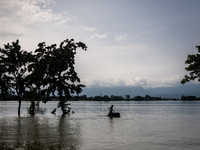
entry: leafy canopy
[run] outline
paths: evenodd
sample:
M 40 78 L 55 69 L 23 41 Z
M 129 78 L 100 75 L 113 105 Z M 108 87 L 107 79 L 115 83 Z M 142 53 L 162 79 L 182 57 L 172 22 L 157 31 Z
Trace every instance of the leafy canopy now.
M 28 52 L 24 50 L 21 50 L 21 46 L 19 44 L 19 40 L 11 44 L 4 45 L 3 49 L 0 48 L 0 84 L 0 91 L 2 95 L 6 95 L 10 91 L 17 94 L 18 99 L 19 103 L 18 112 L 20 114 L 21 100 L 28 97 L 29 101 L 33 102 L 41 98 L 45 98 L 46 102 L 51 94 L 55 95 L 55 91 L 59 95 L 61 110 L 65 113 L 64 107 L 66 106 L 65 102 L 65 98 L 69 98 L 72 94 L 76 93 L 79 94 L 85 86 L 81 84 L 79 84 L 80 80 L 75 70 L 75 56 L 77 48 L 80 48 L 87 51 L 87 46 L 81 42 L 74 42 L 73 38 L 72 40 L 65 39 L 58 47 L 54 44 L 50 46 L 46 46 L 45 42 L 37 44 L 39 48 L 35 50 L 34 54 Z
M 2 74 L 4 78 L 1 78 L 7 86 L 7 89 L 9 89 L 17 93 L 18 98 L 21 100 L 23 97 L 25 92 L 26 84 L 26 80 L 27 66 L 29 63 L 32 57 L 32 54 L 27 52 L 23 50 L 21 50 L 21 46 L 19 44 L 19 40 L 16 40 L 18 41 L 12 43 L 12 45 L 9 44 L 9 43 L 6 45 L 4 45 L 4 49 L 1 49 L 1 60 Z
M 56 44 L 50 46 L 46 46 L 44 42 L 38 44 L 39 48 L 35 50 L 36 61 L 33 65 L 29 67 L 29 71 L 33 70 L 32 76 L 35 77 L 33 81 L 35 81 L 36 86 L 40 86 L 43 85 L 43 87 L 47 87 L 46 91 L 49 95 L 51 92 L 54 96 L 54 91 L 58 91 L 59 96 L 65 95 L 66 97 L 70 97 L 71 93 L 79 93 L 83 90 L 81 88 L 85 86 L 81 84 L 76 84 L 81 81 L 79 77 L 78 77 L 74 67 L 75 63 L 75 59 L 76 49 L 78 48 L 82 48 L 83 50 L 87 50 L 87 47 L 84 43 L 80 42 L 75 43 L 73 39 L 69 40 L 67 39 L 62 42 L 58 48 L 57 49 Z
M 197 79 L 199 83 L 200 81 L 200 46 L 196 46 L 197 50 L 198 48 L 198 52 L 197 54 L 189 55 L 188 56 L 186 61 L 184 62 L 189 65 L 189 66 L 184 69 L 186 70 L 191 73 L 188 74 L 190 75 L 184 75 L 186 76 L 182 79 L 181 83 L 183 84 L 192 80 L 193 80 Z

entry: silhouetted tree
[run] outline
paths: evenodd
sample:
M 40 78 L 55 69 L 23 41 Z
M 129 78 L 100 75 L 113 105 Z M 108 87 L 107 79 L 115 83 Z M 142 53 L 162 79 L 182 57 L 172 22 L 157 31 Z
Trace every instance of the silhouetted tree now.
M 111 98 L 107 95 L 104 95 L 101 100 L 105 101 L 109 101 L 110 99 Z
M 187 96 L 183 95 L 182 97 L 181 95 L 181 100 L 183 100 L 184 102 L 184 100 L 188 101 L 199 100 L 200 98 L 199 98 L 195 96 L 189 96 L 191 95 Z
M 139 95 L 137 96 L 136 97 L 135 95 L 134 100 L 145 100 L 145 98 Z
M 145 100 L 151 100 L 151 96 L 150 95 L 146 95 L 145 98 Z
M 128 101 L 130 99 L 130 95 L 125 95 L 125 97 Z
M 30 60 L 32 56 L 32 54 L 27 52 L 23 50 L 21 50 L 21 46 L 19 44 L 19 40 L 16 40 L 18 41 L 12 43 L 12 45 L 9 44 L 9 43 L 6 45 L 4 45 L 4 49 L 1 49 L 1 60 L 3 63 L 3 70 L 4 72 L 3 77 L 5 78 L 0 78 L 4 81 L 1 81 L 5 84 L 2 86 L 6 86 L 6 88 L 1 88 L 6 91 L 9 90 L 7 89 L 11 90 L 17 94 L 18 102 L 19 102 L 18 111 L 19 116 L 20 114 L 21 102 L 24 96 L 26 87 L 26 80 L 27 66 L 30 62 Z
M 183 84 L 192 80 L 193 80 L 197 79 L 199 83 L 200 81 L 200 46 L 196 46 L 197 50 L 198 48 L 198 52 L 197 54 L 189 55 L 188 56 L 186 61 L 184 62 L 187 64 L 189 64 L 189 66 L 185 68 L 189 73 L 190 71 L 190 75 L 188 76 L 189 75 L 184 75 L 186 76 L 182 79 L 181 83 Z
M 80 81 L 79 77 L 78 77 L 74 67 L 75 63 L 75 59 L 76 49 L 78 48 L 82 48 L 83 50 L 87 50 L 87 46 L 84 43 L 80 42 L 75 43 L 73 39 L 69 40 L 67 39 L 62 42 L 58 48 L 57 49 L 56 44 L 50 46 L 46 46 L 44 42 L 43 43 L 39 43 L 38 47 L 40 48 L 35 51 L 38 62 L 34 62 L 36 63 L 29 69 L 33 68 L 33 75 L 36 77 L 32 79 L 35 83 L 37 89 L 38 87 L 38 91 L 40 86 L 43 86 L 44 88 L 41 92 L 45 93 L 48 100 L 49 95 L 58 92 L 58 94 L 60 102 L 58 106 L 60 107 L 64 115 L 66 113 L 70 110 L 66 110 L 68 104 L 66 102 L 65 104 L 66 100 L 65 98 L 69 99 L 71 96 L 71 94 L 75 94 L 73 93 L 79 94 L 85 86 L 81 84 L 78 84 Z M 37 77 L 38 81 L 34 81 Z
M 94 96 L 93 99 L 95 101 L 101 101 L 102 99 L 102 97 L 100 96 Z
M 33 63 L 31 63 L 28 67 L 28 71 L 31 72 L 27 77 L 29 92 L 25 93 L 27 94 L 27 97 L 32 104 L 34 100 L 29 98 L 31 97 L 30 96 L 35 98 L 37 100 L 43 100 L 43 102 L 49 101 L 50 97 L 49 98 L 51 91 L 47 90 L 51 88 L 48 88 L 48 84 L 49 86 L 47 76 L 48 76 L 48 72 L 47 72 L 49 64 L 48 65 L 49 51 L 47 51 L 45 47 L 45 43 L 39 43 L 38 46 L 39 48 L 35 50 L 35 54 L 33 56 Z M 34 106 L 33 104 L 32 106 Z M 55 95 L 54 96 L 55 98 Z
M 3 51 L 5 50 L 1 49 L 0 50 L 0 89 L 1 95 L 3 100 L 6 100 L 8 95 L 10 95 L 8 94 L 12 92 L 10 91 L 11 83 L 11 79 L 8 75 L 7 73 L 7 69 L 6 64 L 4 60 L 5 55 L 3 55 Z
M 4 45 L 4 49 L 0 49 L 0 84 L 1 95 L 5 97 L 5 95 L 9 93 L 9 91 L 16 93 L 19 103 L 18 114 L 20 114 L 21 103 L 22 99 L 26 97 L 32 103 L 31 108 L 34 113 L 35 105 L 34 99 L 42 99 L 48 100 L 51 93 L 55 97 L 54 93 L 57 92 L 60 100 L 59 106 L 61 107 L 64 115 L 68 111 L 64 108 L 69 108 L 65 102 L 65 98 L 70 98 L 73 93 L 79 94 L 85 86 L 81 84 L 79 84 L 80 80 L 76 72 L 74 67 L 75 63 L 75 56 L 77 48 L 87 49 L 87 47 L 84 43 L 80 42 L 75 43 L 73 39 L 69 40 L 68 39 L 60 43 L 62 44 L 57 48 L 55 44 L 47 47 L 44 42 L 38 44 L 39 48 L 35 50 L 35 54 L 29 53 L 26 51 L 22 50 L 18 40 L 10 45 L 11 44 Z

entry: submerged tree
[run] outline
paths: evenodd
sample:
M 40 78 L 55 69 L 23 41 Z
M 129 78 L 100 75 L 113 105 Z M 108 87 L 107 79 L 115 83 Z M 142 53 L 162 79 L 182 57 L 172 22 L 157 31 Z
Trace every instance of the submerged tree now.
M 79 94 L 85 86 L 81 84 L 79 84 L 80 80 L 75 70 L 75 56 L 77 48 L 80 48 L 87 51 L 87 46 L 81 42 L 74 42 L 74 39 L 68 40 L 69 39 L 62 41 L 58 49 L 55 44 L 50 46 L 46 46 L 44 42 L 38 44 L 39 48 L 35 50 L 34 55 L 26 51 L 22 50 L 18 40 L 12 43 L 12 45 L 8 44 L 4 46 L 4 49 L 0 49 L 0 67 L 1 71 L 0 73 L 1 81 L 0 79 L 1 87 L 0 85 L 1 95 L 5 95 L 9 93 L 9 91 L 16 93 L 19 102 L 18 113 L 20 115 L 21 102 L 23 98 L 31 102 L 31 107 L 32 113 L 34 113 L 35 105 L 35 100 L 39 100 L 43 99 L 45 102 L 49 100 L 50 93 L 55 96 L 55 92 L 59 97 L 59 107 L 61 107 L 63 114 L 67 113 L 69 111 L 66 101 L 73 93 Z
M 190 75 L 184 75 L 186 76 L 182 79 L 181 83 L 183 84 L 192 80 L 193 80 L 197 79 L 199 83 L 200 81 L 200 46 L 196 46 L 197 50 L 198 48 L 198 52 L 197 54 L 189 55 L 188 56 L 186 61 L 184 62 L 187 64 L 189 64 L 189 66 L 184 69 L 188 71 Z
M 7 71 L 6 63 L 4 61 L 5 54 L 4 56 L 2 52 L 5 50 L 1 49 L 0 50 L 0 88 L 1 96 L 3 100 L 6 100 L 8 95 L 12 93 L 10 89 L 11 89 L 11 78 L 8 76 Z
M 32 75 L 36 78 L 32 81 L 35 81 L 36 86 L 46 98 L 48 101 L 48 98 L 50 94 L 54 95 L 56 91 L 59 97 L 59 108 L 60 106 L 63 113 L 64 114 L 65 114 L 70 110 L 66 110 L 67 105 L 66 100 L 66 99 L 70 98 L 72 94 L 76 93 L 77 94 L 81 92 L 83 87 L 85 87 L 84 85 L 80 84 L 79 85 L 80 80 L 76 73 L 74 65 L 75 65 L 75 59 L 76 49 L 78 48 L 82 48 L 83 50 L 87 50 L 87 47 L 84 43 L 80 42 L 75 43 L 73 39 L 69 40 L 68 39 L 61 42 L 61 43 L 59 47 L 57 48 L 55 44 L 50 46 L 46 46 L 44 42 L 38 44 L 39 48 L 35 50 L 36 58 L 37 56 L 37 61 L 29 68 L 34 70 L 33 71 Z M 40 89 L 41 85 L 43 87 L 41 91 Z
M 3 81 L 7 87 L 3 89 L 8 90 L 10 90 L 16 93 L 17 95 L 18 100 L 19 104 L 18 109 L 18 114 L 20 114 L 21 102 L 24 96 L 26 87 L 26 80 L 27 66 L 30 62 L 32 55 L 33 54 L 26 52 L 28 51 L 21 50 L 21 45 L 20 47 L 19 42 L 17 39 L 17 41 L 12 43 L 12 45 L 9 44 L 9 43 L 6 45 L 4 45 L 4 49 L 1 49 L 1 59 L 3 66 L 4 72 L 3 74 L 4 78 L 2 78 Z

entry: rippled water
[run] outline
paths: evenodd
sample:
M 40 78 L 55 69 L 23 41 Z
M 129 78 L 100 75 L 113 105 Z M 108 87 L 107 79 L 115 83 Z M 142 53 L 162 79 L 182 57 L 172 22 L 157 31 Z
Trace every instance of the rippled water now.
M 58 102 L 48 102 L 46 105 L 41 103 L 39 108 L 36 109 L 36 114 L 32 117 L 28 112 L 28 108 L 30 104 L 26 102 L 22 103 L 21 115 L 18 118 L 17 111 L 18 102 L 6 102 L 2 101 L 0 104 L 0 149 L 47 149 L 52 150 L 61 149 L 65 150 L 67 149 L 74 150 L 78 149 L 83 150 L 115 150 L 147 150 L 151 149 L 156 150 L 175 150 L 179 149 L 183 150 L 187 150 L 191 149 L 195 150 L 200 149 L 200 101 L 187 102 L 175 101 L 165 101 L 137 102 L 129 101 L 107 102 L 92 102 L 84 101 L 70 102 L 72 110 L 76 113 L 63 116 L 60 110 L 57 110 L 55 115 L 50 113 L 56 106 Z M 121 118 L 110 118 L 106 116 L 108 112 L 108 107 L 113 104 L 115 110 L 121 113 Z

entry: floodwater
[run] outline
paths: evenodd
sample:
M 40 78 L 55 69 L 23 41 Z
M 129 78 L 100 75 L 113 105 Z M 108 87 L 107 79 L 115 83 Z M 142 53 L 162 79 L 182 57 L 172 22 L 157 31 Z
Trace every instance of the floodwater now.
M 157 101 L 143 102 L 125 101 L 103 102 L 96 102 L 82 101 L 70 102 L 72 110 L 76 113 L 68 115 L 62 116 L 60 109 L 54 114 L 49 113 L 56 107 L 57 102 L 49 102 L 46 104 L 40 103 L 40 107 L 36 109 L 36 114 L 33 116 L 28 113 L 29 102 L 22 102 L 21 114 L 18 118 L 17 112 L 18 102 L 6 101 L 0 101 L 0 149 L 8 149 L 29 150 L 33 149 L 64 150 L 117 150 L 151 150 L 190 150 L 200 150 L 200 101 Z M 112 103 L 115 110 L 121 113 L 121 118 L 111 118 L 107 117 L 108 109 Z

